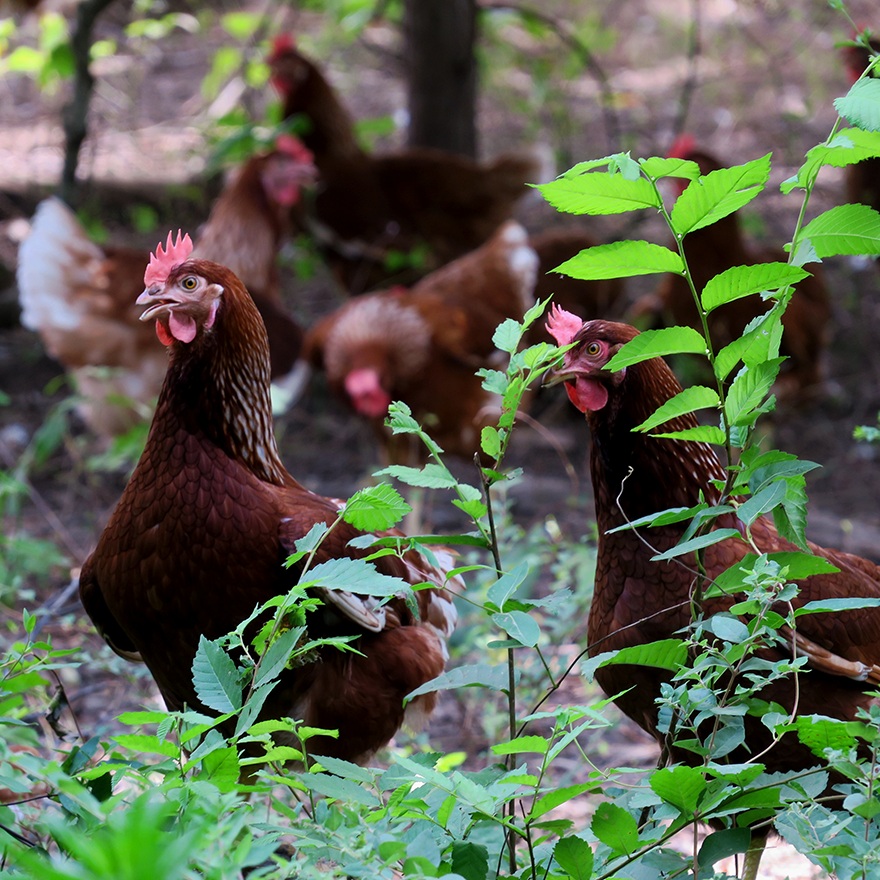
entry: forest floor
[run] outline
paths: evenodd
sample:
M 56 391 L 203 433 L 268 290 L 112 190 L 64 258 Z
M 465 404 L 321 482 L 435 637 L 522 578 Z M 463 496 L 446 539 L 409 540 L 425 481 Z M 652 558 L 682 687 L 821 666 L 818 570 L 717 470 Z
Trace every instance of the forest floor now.
M 728 165 L 774 151 L 771 188 L 743 213 L 753 238 L 781 244 L 789 238 L 799 206 L 796 196 L 782 198 L 775 187 L 794 172 L 805 150 L 826 137 L 835 117 L 830 99 L 847 89 L 834 44 L 848 34 L 846 25 L 828 10 L 793 11 L 775 3 L 740 4 L 720 1 L 703 5 L 702 49 L 686 127 Z M 206 163 L 205 127 L 231 102 L 260 108 L 266 96 L 232 88 L 209 104 L 198 92 L 213 50 L 225 40 L 215 29 L 205 36 L 175 30 L 164 45 L 134 46 L 96 65 L 99 82 L 81 168 L 87 209 L 112 239 L 152 246 L 164 229 L 201 222 L 210 206 L 204 195 L 192 199 L 188 183 L 201 181 Z M 824 383 L 806 403 L 777 411 L 765 426 L 769 443 L 823 466 L 808 478 L 812 539 L 880 561 L 880 449 L 853 441 L 854 426 L 875 423 L 880 407 L 880 270 L 838 259 L 825 265 L 834 310 Z M 52 409 L 68 397 L 63 386 L 50 387 L 62 371 L 44 353 L 38 337 L 16 325 L 14 317 L 14 255 L 34 207 L 59 177 L 63 136 L 59 120 L 65 89 L 43 95 L 26 79 L 7 75 L 0 82 L 0 289 L 0 385 L 9 403 L 0 409 L 0 469 L 12 469 Z M 527 36 L 520 29 L 496 27 L 488 40 L 479 133 L 487 156 L 511 144 L 540 142 L 554 149 L 560 171 L 577 161 L 610 152 L 594 80 L 568 58 L 563 72 L 551 67 L 560 44 Z M 674 136 L 689 68 L 685 53 L 687 3 L 641 0 L 595 15 L 596 53 L 615 92 L 621 144 L 638 155 L 662 154 Z M 66 574 L 86 556 L 124 484 L 124 474 L 96 472 L 89 464 L 98 449 L 74 419 L 60 434 L 57 449 L 29 474 L 30 494 L 18 510 L 5 512 L 4 527 L 58 544 L 68 561 L 54 569 L 54 581 L 25 577 L 5 617 L 50 601 Z M 510 465 L 523 468 L 523 478 L 509 490 L 510 529 L 556 531 L 570 544 L 590 539 L 593 503 L 585 464 L 589 441 L 585 424 L 560 397 L 543 394 L 535 414 L 545 432 L 521 424 L 512 443 Z M 277 423 L 282 453 L 289 470 L 304 484 L 324 494 L 348 496 L 380 463 L 372 433 L 331 398 L 318 377 L 301 404 Z M 333 79 L 359 117 L 399 117 L 404 97 L 394 30 L 376 24 L 362 40 L 339 47 L 315 13 L 301 13 L 292 20 L 305 49 L 326 58 Z M 56 640 L 88 644 L 92 663 L 64 680 L 81 726 L 94 729 L 124 710 L 157 699 L 148 678 L 112 655 L 92 634 L 72 601 L 50 625 Z M 428 734 L 445 750 L 479 754 L 486 746 L 485 706 L 448 698 Z M 317 265 L 309 278 L 287 272 L 286 293 L 291 310 L 307 324 L 343 300 L 325 269 Z M 648 767 L 657 758 L 653 741 L 624 719 L 590 743 L 602 761 Z M 781 846 L 768 852 L 765 877 L 807 878 L 813 869 Z M 811 205 L 811 215 L 842 200 L 842 175 L 826 170 Z M 534 196 L 521 207 L 520 218 L 529 229 L 542 229 L 559 219 Z M 438 532 L 462 527 L 450 505 L 436 500 L 428 511 Z M 132 231 L 131 204 L 150 204 L 158 221 L 150 232 Z M 621 232 L 622 222 L 590 225 L 598 238 L 610 240 Z M 124 13 L 111 7 L 102 29 L 118 36 Z M 578 702 L 594 698 L 577 680 L 565 697 Z M 856 21 L 869 20 L 870 3 L 849 5 Z M 556 649 L 574 652 L 583 626 Z M 658 230 L 646 219 L 636 234 L 650 238 Z M 289 250 L 285 264 L 302 266 L 303 253 Z M 630 286 L 632 297 L 652 286 L 651 280 Z M 549 6 L 563 18 L 570 10 L 560 1 Z M 399 144 L 399 132 L 379 144 Z

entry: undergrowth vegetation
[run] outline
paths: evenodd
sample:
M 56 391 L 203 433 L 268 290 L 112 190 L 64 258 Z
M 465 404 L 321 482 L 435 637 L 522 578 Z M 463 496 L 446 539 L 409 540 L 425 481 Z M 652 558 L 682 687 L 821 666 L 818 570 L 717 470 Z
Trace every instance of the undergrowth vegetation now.
M 877 790 L 880 708 L 856 722 L 791 717 L 755 697 L 771 676 L 808 675 L 801 658 L 767 665 L 754 652 L 797 621 L 774 610 L 794 597 L 792 580 L 823 570 L 826 563 L 808 553 L 804 532 L 808 507 L 804 476 L 811 464 L 756 445 L 755 425 L 773 406 L 772 387 L 780 369 L 781 318 L 805 264 L 841 254 L 880 254 L 880 216 L 867 206 L 843 205 L 806 222 L 810 192 L 823 165 L 843 166 L 880 153 L 880 80 L 864 75 L 836 105 L 842 120 L 782 189 L 804 195 L 787 262 L 728 270 L 694 296 L 703 314 L 742 296 L 763 296 L 768 308 L 739 339 L 717 352 L 706 336 L 686 327 L 643 333 L 616 356 L 615 369 L 658 355 L 687 354 L 707 358 L 716 385 L 688 389 L 642 427 L 649 432 L 678 413 L 706 410 L 715 416 L 697 437 L 720 447 L 732 470 L 720 507 L 690 511 L 694 524 L 674 553 L 680 555 L 720 539 L 711 520 L 733 504 L 746 530 L 759 515 L 771 514 L 779 530 L 803 550 L 786 556 L 756 553 L 707 589 L 742 593 L 734 614 L 701 619 L 675 639 L 586 660 L 583 636 L 595 552 L 591 541 L 566 547 L 551 524 L 524 534 L 504 515 L 503 486 L 518 477 L 504 462 L 521 397 L 558 359 L 560 351 L 544 344 L 521 349 L 522 334 L 541 317 L 545 302 L 496 330 L 495 345 L 510 356 L 506 371 L 487 371 L 483 381 L 504 400 L 502 417 L 480 440 L 487 461 L 470 484 L 454 477 L 441 451 L 401 404 L 393 405 L 388 420 L 393 431 L 418 436 L 431 453 L 424 468 L 390 468 L 379 474 L 418 488 L 446 490 L 473 523 L 471 531 L 442 539 L 459 550 L 467 591 L 458 598 L 462 618 L 448 672 L 419 690 L 456 691 L 482 724 L 485 752 L 437 754 L 423 735 L 399 743 L 370 768 L 313 754 L 308 742 L 323 733 L 291 719 L 261 719 L 260 709 L 286 666 L 307 663 L 318 645 L 306 631 L 313 587 L 357 589 L 380 597 L 399 590 L 365 561 L 341 560 L 312 567 L 308 559 L 329 529 L 315 527 L 297 549 L 306 569 L 299 587 L 266 603 L 227 637 L 201 643 L 191 672 L 205 711 L 128 711 L 118 717 L 115 732 L 79 731 L 48 749 L 41 725 L 51 724 L 62 672 L 86 659 L 41 635 L 41 620 L 27 611 L 0 663 L 0 876 L 46 880 L 319 877 L 581 880 L 615 878 L 728 877 L 712 866 L 749 846 L 749 825 L 770 825 L 817 865 L 841 878 L 871 878 L 880 872 L 880 794 Z M 697 180 L 700 170 L 690 161 L 618 154 L 579 164 L 541 190 L 559 210 L 581 214 L 659 211 L 678 246 L 672 249 L 640 240 L 584 250 L 566 269 L 579 278 L 672 272 L 691 277 L 681 244 L 686 234 L 731 213 L 761 194 L 770 178 L 770 154 L 705 176 L 666 208 L 658 184 L 669 177 Z M 657 766 L 652 772 L 600 764 L 585 745 L 609 726 L 604 697 L 582 705 L 565 698 L 570 677 L 590 679 L 599 663 L 645 664 L 672 674 L 660 698 L 660 719 L 700 758 L 692 765 Z M 743 740 L 742 716 L 757 711 L 776 736 L 794 728 L 823 768 L 809 773 L 767 774 L 759 759 L 732 765 L 724 760 Z M 400 522 L 409 508 L 393 485 L 382 483 L 353 495 L 339 516 L 369 533 Z M 15 592 L 36 565 L 59 561 L 58 553 L 13 532 L 3 538 L 0 568 L 5 589 Z M 31 459 L 3 473 L 0 497 L 6 522 L 15 523 Z M 377 554 L 414 548 L 430 556 L 437 541 L 432 536 L 369 541 Z M 711 821 L 716 828 L 685 854 L 667 845 L 675 834 Z M 828 768 L 843 774 L 842 801 L 824 802 Z M 590 800 L 590 820 L 579 825 L 565 805 Z M 247 623 L 269 616 L 254 640 L 244 638 Z M 828 601 L 799 613 L 832 613 L 843 606 Z M 742 685 L 732 692 L 723 682 L 733 669 Z M 355 650 L 345 639 L 335 639 L 335 650 Z

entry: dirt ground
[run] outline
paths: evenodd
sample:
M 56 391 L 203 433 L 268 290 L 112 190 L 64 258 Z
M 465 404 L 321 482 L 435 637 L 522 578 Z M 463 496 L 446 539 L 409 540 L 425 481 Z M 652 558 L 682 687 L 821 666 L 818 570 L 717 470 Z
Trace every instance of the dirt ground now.
M 607 4 L 580 28 L 610 84 L 620 138 L 615 144 L 599 106 L 597 80 L 575 60 L 564 58 L 566 44 L 553 35 L 539 38 L 510 23 L 487 28 L 479 125 L 482 151 L 487 157 L 511 146 L 540 144 L 555 153 L 558 169 L 624 147 L 638 156 L 663 153 L 675 136 L 690 72 L 696 77 L 684 128 L 729 165 L 773 151 L 772 187 L 743 213 L 753 239 L 781 245 L 789 237 L 800 205 L 796 196 L 782 197 L 775 187 L 794 172 L 806 149 L 825 138 L 835 120 L 831 100 L 848 88 L 835 45 L 850 31 L 844 19 L 823 5 L 717 0 L 700 4 L 699 56 L 692 66 L 687 57 L 689 2 L 640 0 L 625 4 Z M 210 101 L 198 91 L 214 49 L 230 40 L 216 27 L 199 34 L 176 28 L 158 42 L 122 41 L 119 53 L 94 64 L 98 83 L 80 169 L 90 213 L 114 240 L 152 246 L 170 225 L 194 226 L 208 214 L 210 189 L 201 184 L 209 153 L 205 134 L 220 114 L 239 104 L 257 115 L 267 103 L 268 88 L 249 92 L 238 80 Z M 824 267 L 832 294 L 833 318 L 824 385 L 807 404 L 777 412 L 766 428 L 776 446 L 823 465 L 808 480 L 811 505 L 809 533 L 815 540 L 880 560 L 880 449 L 853 441 L 854 426 L 874 423 L 880 408 L 880 352 L 874 334 L 880 326 L 880 272 L 876 266 L 833 259 Z M 44 95 L 26 78 L 7 73 L 0 81 L 0 287 L 0 387 L 10 400 L 0 411 L 0 469 L 12 466 L 63 391 L 45 389 L 62 371 L 44 353 L 37 336 L 15 325 L 15 252 L 35 204 L 56 184 L 61 166 L 63 84 Z M 563 402 L 549 398 L 540 402 L 537 418 L 554 439 L 522 425 L 512 447 L 511 464 L 524 467 L 524 479 L 511 490 L 514 518 L 525 528 L 553 517 L 571 541 L 590 532 L 592 503 L 586 471 L 587 431 Z M 19 528 L 61 544 L 74 567 L 84 558 L 121 489 L 123 476 L 96 475 L 86 465 L 96 445 L 76 424 L 57 452 L 32 476 L 32 494 L 19 515 L 6 515 L 6 530 Z M 370 430 L 346 413 L 317 380 L 301 405 L 278 422 L 284 462 L 300 481 L 324 494 L 349 495 L 379 461 Z M 346 42 L 318 14 L 286 11 L 283 25 L 297 32 L 302 48 L 320 58 L 357 117 L 402 119 L 405 100 L 396 31 L 385 24 L 372 25 L 356 42 Z M 100 671 L 67 681 L 81 717 L 106 720 L 129 706 L 133 692 L 152 700 L 150 682 L 94 643 Z M 296 316 L 307 324 L 342 300 L 327 272 L 319 265 L 308 279 L 286 272 L 286 296 Z M 653 744 L 623 722 L 610 749 L 646 766 L 654 760 Z M 842 201 L 842 176 L 826 168 L 817 187 L 810 216 Z M 559 221 L 552 211 L 532 196 L 521 206 L 520 219 L 534 231 Z M 767 876 L 811 877 L 807 867 L 769 853 Z M 70 613 L 54 624 L 59 639 L 88 640 L 88 626 Z M 159 218 L 155 230 L 135 232 L 129 208 L 135 204 L 152 204 Z M 100 21 L 99 36 L 120 36 L 128 4 L 115 4 Z M 26 583 L 27 594 L 2 614 L 14 618 L 23 601 L 33 606 L 50 598 L 51 585 Z M 584 5 L 556 0 L 541 7 L 569 25 Z M 451 705 L 440 717 L 437 730 L 444 743 L 464 721 Z M 445 504 L 431 508 L 438 532 L 460 525 Z M 590 223 L 597 237 L 608 240 L 622 232 L 624 220 Z M 869 21 L 873 4 L 865 0 L 848 5 L 854 21 Z M 376 143 L 380 150 L 399 145 L 403 138 L 399 130 Z M 630 235 L 662 235 L 647 218 Z M 36 37 L 34 20 L 21 23 L 23 40 Z M 650 279 L 630 286 L 632 297 L 655 283 Z M 287 250 L 288 269 L 301 254 Z

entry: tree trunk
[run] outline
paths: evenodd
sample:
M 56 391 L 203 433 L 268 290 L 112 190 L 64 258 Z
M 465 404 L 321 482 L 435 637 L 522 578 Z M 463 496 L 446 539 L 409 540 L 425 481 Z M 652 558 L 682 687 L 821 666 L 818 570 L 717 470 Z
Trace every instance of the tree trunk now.
M 408 103 L 410 116 L 408 142 L 412 147 L 431 147 L 476 157 L 477 143 L 475 116 L 477 84 L 477 65 L 474 50 L 477 27 L 476 0 L 405 0 L 404 29 L 408 75 Z

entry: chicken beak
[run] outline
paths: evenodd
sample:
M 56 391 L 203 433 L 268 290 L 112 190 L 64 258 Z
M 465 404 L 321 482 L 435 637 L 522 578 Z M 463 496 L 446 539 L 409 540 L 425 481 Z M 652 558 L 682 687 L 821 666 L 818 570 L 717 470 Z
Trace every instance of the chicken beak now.
M 144 322 L 152 320 L 155 316 L 162 308 L 181 303 L 184 301 L 180 296 L 176 297 L 167 293 L 164 285 L 158 283 L 147 288 L 139 295 L 135 301 L 135 305 L 147 306 L 144 312 L 140 315 L 139 320 Z
M 577 374 L 572 371 L 563 369 L 550 369 L 547 372 L 542 383 L 542 387 L 549 387 L 563 383 L 575 379 Z

